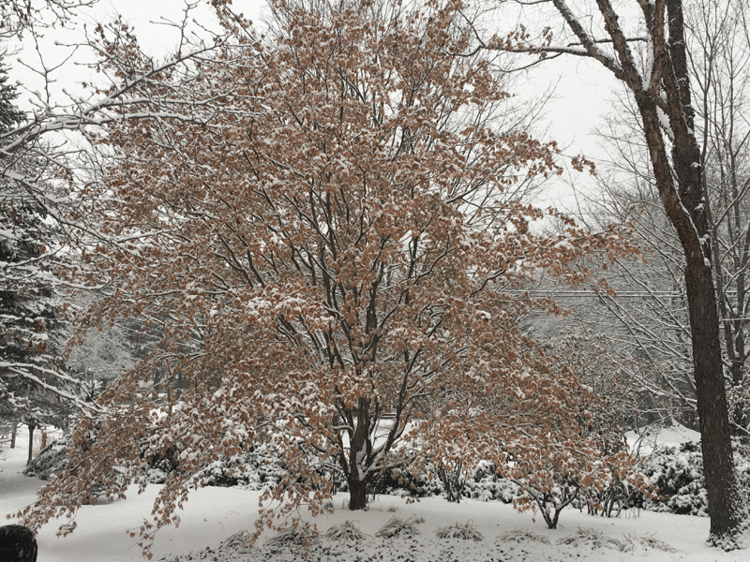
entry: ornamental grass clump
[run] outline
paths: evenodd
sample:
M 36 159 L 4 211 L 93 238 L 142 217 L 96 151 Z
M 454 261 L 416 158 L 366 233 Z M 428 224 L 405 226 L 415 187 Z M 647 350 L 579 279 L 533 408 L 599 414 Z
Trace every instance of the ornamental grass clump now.
M 620 551 L 625 552 L 632 552 L 641 548 L 661 551 L 671 553 L 679 552 L 677 550 L 666 543 L 656 538 L 652 535 L 641 536 L 625 534 L 625 540 L 621 542 Z
M 579 528 L 578 531 L 573 535 L 558 540 L 556 544 L 563 544 L 576 547 L 590 546 L 592 549 L 605 548 L 609 548 L 621 550 L 622 543 L 616 539 L 608 537 L 598 530 L 591 528 Z
M 328 529 L 324 536 L 329 539 L 341 542 L 358 542 L 366 539 L 368 535 L 367 535 L 354 525 L 354 522 L 348 520 L 339 525 L 336 525 Z
M 422 533 L 416 528 L 416 524 L 412 518 L 404 520 L 393 516 L 386 524 L 386 525 L 376 532 L 375 536 L 381 538 L 408 538 Z
M 504 542 L 512 542 L 521 544 L 525 544 L 529 542 L 538 542 L 544 544 L 550 544 L 549 540 L 543 536 L 524 529 L 515 529 L 501 534 L 497 539 L 497 541 Z
M 273 553 L 281 550 L 301 550 L 309 547 L 313 542 L 317 542 L 316 538 L 308 534 L 302 532 L 296 528 L 283 529 L 275 536 L 267 540 L 265 544 Z
M 447 527 L 439 528 L 436 532 L 437 537 L 440 539 L 451 539 L 472 540 L 478 542 L 484 539 L 483 535 L 477 530 L 472 521 L 470 521 L 464 524 L 456 523 Z

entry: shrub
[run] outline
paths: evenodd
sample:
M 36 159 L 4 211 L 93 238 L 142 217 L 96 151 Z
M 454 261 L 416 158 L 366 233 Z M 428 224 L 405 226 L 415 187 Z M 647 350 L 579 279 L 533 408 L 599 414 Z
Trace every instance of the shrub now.
M 578 531 L 572 535 L 558 540 L 556 544 L 563 544 L 577 547 L 588 546 L 594 549 L 606 547 L 621 550 L 622 544 L 619 540 L 608 537 L 598 530 L 590 528 L 579 528 Z
M 265 546 L 272 552 L 276 553 L 284 550 L 301 551 L 317 541 L 316 538 L 296 528 L 287 528 L 282 530 L 275 536 L 266 541 Z
M 325 533 L 325 537 L 332 540 L 343 542 L 358 542 L 363 540 L 368 536 L 355 526 L 353 522 L 347 520 L 342 524 L 333 526 Z
M 655 538 L 652 535 L 640 536 L 635 535 L 625 535 L 625 540 L 621 543 L 620 550 L 623 552 L 632 552 L 642 548 L 661 551 L 671 553 L 679 552 L 666 543 Z
M 542 535 L 539 535 L 527 530 L 517 529 L 516 530 L 508 531 L 500 535 L 496 540 L 500 542 L 512 542 L 521 544 L 525 544 L 529 542 L 538 542 L 544 544 L 550 544 L 549 540 Z
M 260 446 L 249 451 L 228 457 L 223 455 L 217 460 L 207 465 L 196 473 L 196 477 L 200 479 L 204 486 L 231 487 L 238 487 L 243 489 L 256 490 L 270 489 L 277 485 L 285 473 L 279 457 L 272 449 L 265 446 Z
M 643 473 L 649 477 L 656 493 L 653 499 L 643 498 L 642 503 L 645 508 L 652 511 L 703 516 L 707 516 L 707 498 L 703 473 L 703 467 L 702 456 L 697 444 L 692 442 L 687 442 L 678 446 L 658 445 L 644 463 Z
M 457 523 L 447 527 L 439 528 L 436 532 L 437 537 L 440 539 L 452 539 L 471 540 L 479 542 L 485 538 L 483 536 L 477 529 L 470 520 L 469 522 L 462 524 Z
M 376 532 L 376 537 L 383 538 L 412 537 L 421 534 L 419 530 L 416 528 L 416 524 L 412 518 L 404 520 L 393 516 L 386 524 L 386 525 Z

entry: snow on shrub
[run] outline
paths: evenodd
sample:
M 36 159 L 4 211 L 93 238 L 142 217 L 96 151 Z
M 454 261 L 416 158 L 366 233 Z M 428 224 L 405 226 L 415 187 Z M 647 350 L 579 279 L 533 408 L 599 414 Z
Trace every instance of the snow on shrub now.
M 279 456 L 272 450 L 264 445 L 249 451 L 228 457 L 224 455 L 217 460 L 209 464 L 197 472 L 196 476 L 203 486 L 234 487 L 251 490 L 261 490 L 270 489 L 278 484 L 285 472 L 281 465 Z
M 599 530 L 591 528 L 579 528 L 576 533 L 558 540 L 557 544 L 579 547 L 587 546 L 592 549 L 605 548 L 609 548 L 621 550 L 622 544 L 619 540 L 606 536 Z
M 67 464 L 69 458 L 66 452 L 66 448 L 70 443 L 70 436 L 65 436 L 54 441 L 41 450 L 38 456 L 32 459 L 27 465 L 22 474 L 29 476 L 34 476 L 44 480 L 48 480 L 50 476 L 64 469 Z
M 411 518 L 404 520 L 393 516 L 381 529 L 376 532 L 375 536 L 381 538 L 412 537 L 421 533 L 416 527 L 415 521 Z
M 440 539 L 451 539 L 472 540 L 477 542 L 481 541 L 485 538 L 478 530 L 471 520 L 464 524 L 457 523 L 446 527 L 439 528 L 436 532 L 436 536 Z
M 358 542 L 367 538 L 367 535 L 354 525 L 354 522 L 348 520 L 341 524 L 333 526 L 326 532 L 324 536 L 329 539 L 341 542 Z
M 521 544 L 526 544 L 530 542 L 538 542 L 544 544 L 550 544 L 549 540 L 543 536 L 524 529 L 516 529 L 502 533 L 496 540 L 496 542 L 511 542 Z
M 621 542 L 620 550 L 623 552 L 633 552 L 641 550 L 657 550 L 670 553 L 676 553 L 678 551 L 666 543 L 658 539 L 651 535 L 642 536 L 638 536 L 635 534 L 631 535 L 625 534 L 625 540 Z

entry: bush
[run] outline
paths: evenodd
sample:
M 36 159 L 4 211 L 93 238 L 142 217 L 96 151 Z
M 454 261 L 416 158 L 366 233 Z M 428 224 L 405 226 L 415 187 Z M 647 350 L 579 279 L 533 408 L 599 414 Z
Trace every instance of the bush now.
M 696 443 L 688 442 L 678 446 L 658 445 L 644 463 L 643 473 L 649 477 L 656 493 L 653 499 L 644 497 L 641 502 L 645 508 L 652 511 L 703 516 L 707 516 L 707 497 L 703 472 L 702 456 Z
M 403 493 L 411 497 L 428 497 L 441 494 L 442 488 L 438 480 L 433 478 L 432 481 L 427 474 L 414 474 L 398 468 L 389 468 L 384 471 L 375 474 L 368 487 L 368 494 L 391 495 Z M 346 492 L 346 483 L 340 489 Z
M 67 435 L 47 445 L 39 454 L 29 462 L 23 472 L 24 475 L 37 477 L 43 480 L 48 480 L 52 475 L 65 469 L 69 458 L 65 449 L 71 444 L 71 437 Z
M 325 533 L 325 537 L 331 540 L 342 542 L 358 542 L 363 540 L 368 536 L 353 524 L 351 521 L 346 521 L 342 524 L 333 526 Z
M 643 474 L 649 477 L 656 493 L 652 499 L 641 495 L 637 496 L 638 506 L 652 511 L 703 516 L 708 516 L 708 506 L 703 469 L 703 461 L 699 443 L 686 442 L 678 446 L 670 445 L 657 445 L 649 457 L 645 459 L 642 470 Z M 735 447 L 736 452 L 734 458 L 740 485 L 747 501 L 750 496 L 750 457 L 743 453 L 742 447 Z
M 204 486 L 229 487 L 237 487 L 250 490 L 263 490 L 275 487 L 284 475 L 284 470 L 281 465 L 279 456 L 270 448 L 266 446 L 260 446 L 250 451 L 229 457 L 223 456 L 201 469 L 196 475 L 202 482 Z
M 474 498 L 483 501 L 499 500 L 505 504 L 511 504 L 521 493 L 521 488 L 511 480 L 498 476 L 494 463 L 484 461 L 479 463 L 478 467 L 469 473 L 463 492 L 464 497 Z
M 531 542 L 538 542 L 544 544 L 551 544 L 545 536 L 537 534 L 527 530 L 521 529 L 516 529 L 511 531 L 507 531 L 500 535 L 496 540 L 496 542 L 511 542 L 521 544 L 527 544 Z
M 483 535 L 477 530 L 472 521 L 470 521 L 463 525 L 458 523 L 447 527 L 439 528 L 436 532 L 437 537 L 440 539 L 451 539 L 472 540 L 478 542 L 484 539 Z
M 402 520 L 402 519 L 393 516 L 386 524 L 386 525 L 376 532 L 375 536 L 381 538 L 391 538 L 404 537 L 409 538 L 422 533 L 416 528 L 416 524 L 413 519 Z
M 558 540 L 556 544 L 562 544 L 577 547 L 589 546 L 592 550 L 599 548 L 610 548 L 618 550 L 622 550 L 622 543 L 616 539 L 608 537 L 598 530 L 590 528 L 579 528 L 575 534 Z

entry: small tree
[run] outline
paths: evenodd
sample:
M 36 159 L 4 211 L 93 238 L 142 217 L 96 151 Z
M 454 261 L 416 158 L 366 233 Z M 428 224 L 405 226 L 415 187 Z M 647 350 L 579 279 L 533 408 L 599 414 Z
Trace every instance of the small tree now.
M 156 527 L 171 523 L 195 482 L 194 471 L 221 454 L 232 455 L 262 439 L 280 449 L 287 474 L 265 497 L 258 530 L 306 504 L 314 515 L 324 509 L 332 484 L 318 467 L 337 463 L 348 483 L 351 509 L 365 508 L 369 481 L 392 464 L 394 448 L 412 426 L 419 436 L 440 424 L 446 432 L 466 430 L 453 411 L 483 408 L 478 424 L 487 451 L 504 442 L 503 462 L 528 450 L 576 448 L 587 419 L 570 415 L 578 388 L 573 376 L 554 382 L 538 347 L 521 335 L 517 320 L 533 308 L 557 311 L 550 299 L 532 300 L 519 289 L 542 267 L 568 282 L 592 281 L 567 266 L 581 254 L 628 249 L 614 230 L 588 235 L 563 217 L 561 234 L 533 234 L 528 224 L 547 215 L 504 194 L 521 180 L 556 173 L 554 146 L 537 142 L 524 130 L 496 128 L 507 94 L 485 60 L 452 56 L 468 47 L 471 36 L 453 3 L 406 10 L 398 2 L 299 5 L 278 0 L 273 8 L 285 17 L 280 33 L 262 41 L 242 20 L 220 5 L 218 11 L 230 34 L 215 58 L 170 67 L 131 88 L 125 108 L 154 116 L 150 124 L 113 119 L 100 142 L 115 155 L 100 184 L 89 186 L 91 212 L 113 240 L 87 255 L 108 295 L 81 316 L 82 323 L 105 323 L 122 316 L 140 316 L 164 329 L 160 348 L 109 387 L 100 400 L 110 409 L 95 442 L 75 451 L 72 471 L 60 473 L 41 491 L 39 504 L 22 515 L 35 527 L 65 510 L 70 516 L 93 494 L 92 483 L 105 481 L 114 497 L 139 476 L 141 441 L 148 441 L 147 456 L 178 450 L 180 472 L 171 474 L 155 503 L 156 519 L 141 528 L 145 548 Z M 158 406 L 150 381 L 154 370 L 165 368 L 190 380 L 190 389 Z M 129 66 L 124 80 L 150 72 L 152 61 L 139 58 L 133 43 L 103 45 L 113 64 Z M 92 422 L 85 419 L 75 434 L 82 445 Z M 116 465 L 120 474 L 117 480 L 108 471 Z

